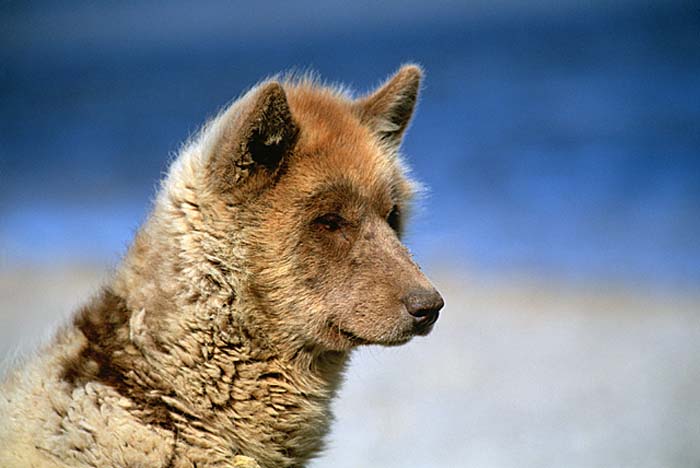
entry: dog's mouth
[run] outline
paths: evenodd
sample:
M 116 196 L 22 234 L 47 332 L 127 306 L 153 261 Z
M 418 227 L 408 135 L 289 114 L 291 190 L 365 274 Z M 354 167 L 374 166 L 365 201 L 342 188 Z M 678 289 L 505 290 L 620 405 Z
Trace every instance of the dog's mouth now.
M 363 338 L 350 331 L 343 328 L 341 326 L 330 320 L 327 321 L 327 326 L 331 332 L 335 334 L 340 336 L 354 345 L 361 345 L 374 344 L 371 341 Z
M 406 343 L 412 338 L 413 334 L 411 332 L 405 336 L 398 337 L 387 339 L 371 340 L 360 336 L 353 332 L 342 327 L 332 320 L 329 320 L 325 323 L 333 335 L 342 337 L 345 341 L 349 342 L 352 346 L 367 345 L 398 346 Z

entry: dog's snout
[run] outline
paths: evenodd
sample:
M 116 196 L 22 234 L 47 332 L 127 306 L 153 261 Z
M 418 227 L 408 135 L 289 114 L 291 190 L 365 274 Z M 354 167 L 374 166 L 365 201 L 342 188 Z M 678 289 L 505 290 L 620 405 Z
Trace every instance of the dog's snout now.
M 436 322 L 438 318 L 440 309 L 444 306 L 444 301 L 440 294 L 435 290 L 416 290 L 404 297 L 403 301 L 409 314 L 415 318 L 417 325 L 427 328 Z

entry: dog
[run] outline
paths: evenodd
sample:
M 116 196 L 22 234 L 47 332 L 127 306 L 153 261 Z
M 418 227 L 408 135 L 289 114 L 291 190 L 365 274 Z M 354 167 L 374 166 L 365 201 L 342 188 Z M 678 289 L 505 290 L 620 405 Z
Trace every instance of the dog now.
M 338 87 L 329 87 L 308 76 L 266 80 L 256 85 L 202 128 L 181 150 L 161 185 L 151 213 L 108 283 L 34 358 L 5 376 L 0 393 L 0 465 L 44 467 L 217 467 L 229 466 L 301 467 L 320 452 L 332 418 L 330 407 L 352 350 L 361 345 L 399 345 L 431 332 L 444 300 L 414 262 L 400 239 L 416 187 L 398 150 L 417 101 L 423 71 L 409 63 L 370 94 L 356 99 Z

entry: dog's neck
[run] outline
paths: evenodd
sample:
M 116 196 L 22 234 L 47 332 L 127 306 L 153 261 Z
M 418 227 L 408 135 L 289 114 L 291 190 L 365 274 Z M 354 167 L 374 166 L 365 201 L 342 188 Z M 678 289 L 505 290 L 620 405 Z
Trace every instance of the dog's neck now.
M 111 381 L 105 382 L 133 401 L 143 423 L 156 423 L 178 434 L 180 451 L 200 450 L 209 459 L 239 453 L 254 457 L 263 466 L 301 466 L 320 451 L 331 421 L 330 404 L 340 384 L 349 353 L 323 350 L 303 344 L 280 347 L 269 341 L 261 330 L 251 330 L 241 316 L 265 312 L 240 309 L 250 302 L 237 293 L 235 281 L 231 281 L 211 259 L 198 267 L 183 264 L 176 243 L 163 244 L 159 239 L 174 240 L 157 231 L 168 228 L 157 223 L 157 218 L 141 230 L 109 289 L 92 305 L 84 309 L 76 323 L 89 341 L 88 346 L 99 351 L 101 371 L 82 380 L 99 379 L 99 375 L 111 375 Z M 218 447 L 209 453 L 203 446 Z M 260 445 L 262 433 L 267 441 Z
M 245 244 L 230 248 L 234 239 L 220 239 L 208 232 L 207 222 L 224 222 L 228 213 L 212 217 L 213 207 L 200 198 L 201 189 L 177 178 L 178 167 L 159 195 L 152 215 L 139 232 L 109 287 L 77 316 L 75 326 L 86 336 L 87 344 L 77 362 L 99 357 L 97 372 L 92 365 L 70 365 L 65 375 L 77 384 L 89 381 L 101 381 L 131 400 L 138 418 L 144 424 L 157 424 L 177 434 L 179 451 L 186 453 L 197 451 L 209 462 L 239 453 L 254 457 L 263 466 L 301 466 L 320 451 L 331 420 L 330 403 L 340 384 L 349 353 L 324 351 L 304 343 L 277 346 L 262 329 L 250 329 L 253 324 L 242 317 L 263 313 L 246 294 Z M 233 236 L 246 237 L 243 226 Z

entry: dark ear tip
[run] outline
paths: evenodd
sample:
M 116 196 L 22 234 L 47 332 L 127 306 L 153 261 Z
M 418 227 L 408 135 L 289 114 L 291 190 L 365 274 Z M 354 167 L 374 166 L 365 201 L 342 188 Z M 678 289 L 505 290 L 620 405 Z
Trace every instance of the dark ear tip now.
M 281 84 L 277 81 L 271 81 L 261 85 L 259 92 L 259 98 L 267 102 L 273 102 L 277 101 L 282 100 L 286 101 L 286 95 L 284 89 Z

